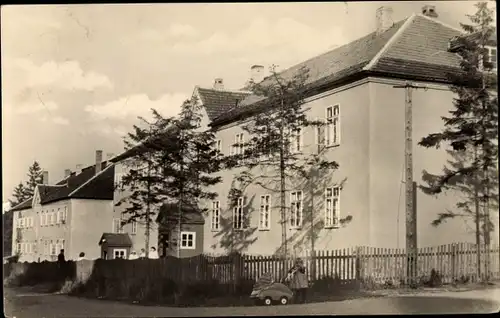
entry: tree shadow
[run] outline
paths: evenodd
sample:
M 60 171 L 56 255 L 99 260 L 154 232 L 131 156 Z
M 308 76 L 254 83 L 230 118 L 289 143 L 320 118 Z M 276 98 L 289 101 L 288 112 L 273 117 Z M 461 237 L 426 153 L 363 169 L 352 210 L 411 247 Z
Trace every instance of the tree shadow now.
M 236 207 L 235 197 L 243 195 L 244 191 L 238 190 L 232 198 L 231 194 L 228 199 L 229 203 L 229 208 L 221 213 L 220 218 L 220 230 L 213 237 L 218 239 L 218 243 L 213 244 L 211 248 L 217 248 L 218 245 L 228 252 L 235 253 L 243 253 L 258 239 L 254 235 L 258 227 L 250 227 L 250 218 L 254 211 L 253 205 L 255 198 L 255 194 L 245 201 L 243 206 L 244 214 L 243 227 L 240 229 L 234 229 L 233 208 Z
M 291 251 L 293 255 L 298 255 L 308 250 L 315 251 L 315 243 L 319 238 L 321 231 L 326 230 L 333 230 L 345 227 L 352 221 L 353 217 L 349 214 L 339 218 L 336 225 L 327 227 L 325 223 L 325 188 L 339 186 L 341 193 L 347 182 L 347 177 L 335 183 L 334 178 L 335 171 L 328 171 L 325 173 L 320 173 L 313 171 L 314 167 L 309 169 L 309 178 L 297 178 L 294 187 L 303 191 L 303 219 L 301 229 L 294 232 L 291 236 L 287 236 L 286 242 L 287 250 Z M 282 243 L 279 248 L 274 252 L 277 254 L 281 254 L 285 248 L 285 243 Z M 286 217 L 285 222 L 289 222 L 289 217 Z

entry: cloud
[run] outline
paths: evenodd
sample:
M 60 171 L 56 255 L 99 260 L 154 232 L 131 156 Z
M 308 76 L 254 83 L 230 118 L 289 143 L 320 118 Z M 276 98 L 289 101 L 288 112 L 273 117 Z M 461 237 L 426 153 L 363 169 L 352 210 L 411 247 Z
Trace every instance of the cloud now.
M 56 103 L 51 101 L 45 102 L 44 102 L 40 100 L 37 104 L 37 102 L 30 102 L 21 104 L 17 107 L 14 108 L 15 113 L 20 114 L 30 114 L 37 113 L 43 111 L 49 111 L 47 112 L 53 111 L 58 109 L 59 107 Z
M 102 74 L 92 71 L 84 72 L 77 61 L 68 61 L 61 63 L 57 63 L 53 61 L 46 62 L 39 65 L 28 59 L 22 58 L 4 58 L 2 60 L 2 103 L 8 107 L 15 107 L 14 111 L 20 114 L 24 114 L 36 112 L 45 108 L 49 110 L 54 110 L 58 108 L 53 102 L 45 102 L 45 106 L 40 98 L 45 92 L 72 91 L 76 90 L 93 91 L 100 88 L 111 89 L 113 86 L 109 78 Z
M 60 116 L 57 116 L 51 119 L 53 123 L 60 125 L 69 125 L 69 120 L 65 118 Z
M 168 29 L 159 29 L 149 28 L 141 29 L 138 34 L 139 38 L 147 41 L 162 42 L 166 43 L 169 39 L 174 38 L 183 38 L 183 39 L 196 37 L 200 34 L 197 29 L 192 26 L 188 24 L 182 24 L 174 23 L 169 26 Z M 130 43 L 133 39 L 129 37 L 125 40 Z
M 127 131 L 125 127 L 121 125 L 114 127 L 110 125 L 94 125 L 96 126 L 91 126 L 84 130 L 79 131 L 83 134 L 87 135 L 90 133 L 95 133 L 103 135 L 115 137 L 117 136 L 122 137 L 126 135 Z
M 225 52 L 230 53 L 264 51 L 271 48 L 274 50 L 277 48 L 289 50 L 293 51 L 301 57 L 306 57 L 311 55 L 320 53 L 330 48 L 334 45 L 344 44 L 347 40 L 343 33 L 342 29 L 338 27 L 333 27 L 329 29 L 317 29 L 290 18 L 281 18 L 275 21 L 270 21 L 263 18 L 257 18 L 250 23 L 246 28 L 237 33 L 217 32 L 202 40 L 197 42 L 179 42 L 172 47 L 172 51 L 181 54 L 212 54 L 218 52 Z
M 45 115 L 41 117 L 40 116 L 40 121 L 45 122 L 49 122 L 53 123 L 57 125 L 62 125 L 64 126 L 69 125 L 69 120 L 63 117 L 59 116 L 49 116 Z
M 198 31 L 193 26 L 186 24 L 175 24 L 175 23 L 169 26 L 169 33 L 171 36 L 178 37 L 193 37 L 198 35 Z
M 16 58 L 9 61 L 12 69 L 15 71 L 24 73 L 23 87 L 54 86 L 58 88 L 71 90 L 76 89 L 90 91 L 101 87 L 108 88 L 112 88 L 113 86 L 109 78 L 104 75 L 92 71 L 84 72 L 78 61 L 69 61 L 58 63 L 51 61 L 38 65 L 27 59 L 22 59 Z
M 162 115 L 167 117 L 177 115 L 183 102 L 189 97 L 185 94 L 177 93 L 175 94 L 166 94 L 155 100 L 151 100 L 146 94 L 141 94 L 128 96 L 100 105 L 88 105 L 85 107 L 85 111 L 89 112 L 93 118 L 98 120 L 107 119 L 119 119 L 136 118 L 139 116 L 149 118 L 151 113 L 151 108 L 153 108 L 160 112 Z

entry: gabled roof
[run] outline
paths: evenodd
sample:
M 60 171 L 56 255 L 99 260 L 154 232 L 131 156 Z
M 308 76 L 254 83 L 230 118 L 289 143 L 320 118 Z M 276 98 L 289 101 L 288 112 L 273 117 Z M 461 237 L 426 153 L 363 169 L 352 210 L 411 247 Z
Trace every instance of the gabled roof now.
M 98 244 L 100 245 L 105 244 L 108 246 L 121 247 L 131 247 L 132 245 L 132 241 L 130 237 L 127 233 L 103 233 L 103 234 L 100 239 Z
M 102 162 L 102 169 L 99 174 L 95 175 L 95 165 L 82 169 L 81 173 L 74 173 L 54 185 L 37 185 L 40 196 L 40 201 L 41 205 L 65 199 L 74 198 L 88 199 L 107 200 L 113 200 L 114 188 L 114 165 L 106 166 L 108 162 Z M 27 209 L 32 207 L 32 197 L 24 202 L 12 208 L 11 211 L 17 211 Z
M 211 121 L 223 114 L 229 109 L 237 106 L 246 96 L 250 95 L 250 92 L 238 91 L 231 91 L 215 89 L 211 89 L 198 87 L 194 90 L 197 91 L 203 105 L 206 110 L 208 116 Z
M 447 74 L 451 69 L 460 67 L 460 61 L 457 55 L 448 51 L 449 41 L 453 38 L 460 35 L 460 31 L 449 27 L 435 20 L 419 15 L 414 15 L 409 21 L 402 32 L 380 56 L 371 67 L 369 71 L 388 73 L 400 76 L 417 76 L 424 77 L 432 81 L 448 81 Z
M 306 89 L 313 95 L 325 90 L 342 85 L 350 78 L 355 79 L 371 75 L 375 75 L 400 78 L 412 78 L 420 80 L 443 82 L 448 82 L 447 73 L 459 67 L 458 56 L 448 51 L 448 43 L 454 37 L 460 35 L 460 31 L 437 20 L 419 14 L 415 14 L 410 17 L 400 21 L 384 32 L 379 34 L 373 32 L 359 39 L 301 63 L 280 73 L 284 79 L 291 79 L 303 66 L 309 70 L 309 77 L 306 82 Z M 260 96 L 250 95 L 237 106 L 225 111 L 210 124 L 214 126 L 221 125 L 249 115 L 259 110 L 262 106 L 264 98 Z M 271 79 L 264 79 L 263 85 Z

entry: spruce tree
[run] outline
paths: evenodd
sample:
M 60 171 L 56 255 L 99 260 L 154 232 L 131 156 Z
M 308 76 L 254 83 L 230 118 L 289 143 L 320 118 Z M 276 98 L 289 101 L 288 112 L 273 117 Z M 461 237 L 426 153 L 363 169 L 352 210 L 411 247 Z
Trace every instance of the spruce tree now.
M 468 214 L 473 201 L 473 211 L 476 227 L 476 242 L 478 249 L 477 257 L 478 267 L 478 276 L 481 276 L 481 261 L 479 249 L 481 242 L 481 222 L 484 228 L 484 243 L 489 244 L 489 234 L 492 230 L 490 216 L 492 198 L 498 195 L 498 188 L 493 187 L 492 175 L 498 176 L 498 107 L 496 75 L 492 73 L 494 65 L 489 60 L 489 52 L 487 46 L 491 45 L 490 39 L 496 30 L 493 23 L 493 10 L 488 8 L 486 2 L 476 4 L 477 12 L 473 15 L 467 15 L 472 24 L 461 24 L 466 34 L 456 39 L 460 61 L 460 71 L 449 75 L 451 83 L 450 89 L 456 96 L 453 102 L 454 108 L 449 112 L 450 116 L 442 117 L 445 126 L 441 132 L 430 134 L 422 139 L 419 144 L 424 147 L 434 147 L 438 148 L 443 144 L 450 147 L 451 159 L 439 175 L 433 175 L 425 171 L 423 177 L 427 185 L 420 188 L 427 194 L 436 195 L 444 191 L 452 189 L 457 190 L 463 194 L 473 196 L 466 202 L 460 202 L 457 206 L 462 212 L 443 213 L 435 220 L 434 225 L 439 225 L 443 219 L 455 217 L 464 213 Z
M 13 200 L 9 200 L 12 208 L 13 207 L 14 207 L 25 201 L 30 198 L 30 197 L 27 190 L 25 186 L 21 182 L 14 188 L 12 196 L 15 198 Z
M 37 161 L 34 161 L 34 162 L 29 168 L 27 176 L 28 176 L 28 180 L 25 187 L 27 197 L 32 197 L 35 189 L 38 184 L 42 184 L 43 182 L 43 174 L 42 169 Z

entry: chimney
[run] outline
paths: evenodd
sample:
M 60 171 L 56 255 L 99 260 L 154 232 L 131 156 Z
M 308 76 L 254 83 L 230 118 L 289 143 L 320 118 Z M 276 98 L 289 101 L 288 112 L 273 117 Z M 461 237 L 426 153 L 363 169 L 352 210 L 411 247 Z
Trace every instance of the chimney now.
M 49 184 L 49 180 L 48 177 L 49 179 L 48 171 L 43 171 L 42 174 L 42 184 L 47 185 Z
M 101 150 L 96 150 L 95 161 L 95 174 L 97 174 L 101 171 L 103 151 Z
M 250 80 L 254 83 L 260 83 L 264 78 L 264 66 L 260 65 L 254 65 L 251 67 L 250 74 Z
M 217 90 L 223 90 L 224 88 L 223 79 L 221 78 L 216 78 L 214 82 L 213 88 Z
M 393 26 L 393 21 L 392 17 L 393 9 L 390 7 L 382 6 L 376 10 L 376 34 L 380 34 L 384 32 Z
M 70 169 L 66 169 L 65 168 L 64 173 L 65 178 L 68 178 L 71 174 L 71 170 Z
M 431 5 L 426 5 L 422 7 L 422 14 L 425 16 L 432 18 L 437 18 L 438 16 L 435 6 Z
M 83 166 L 82 164 L 77 164 L 76 167 L 76 174 L 77 174 L 81 173 Z

